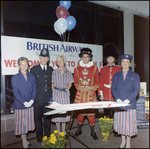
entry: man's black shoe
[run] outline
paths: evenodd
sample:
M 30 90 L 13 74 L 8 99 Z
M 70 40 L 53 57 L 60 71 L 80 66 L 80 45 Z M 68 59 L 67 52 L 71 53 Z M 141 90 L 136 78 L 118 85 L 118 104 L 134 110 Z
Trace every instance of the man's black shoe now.
M 93 138 L 93 139 L 97 141 L 98 139 L 97 135 L 95 134 L 97 133 L 91 133 L 91 135 Z
M 42 138 L 40 137 L 38 138 L 37 139 L 38 144 L 40 142 L 42 142 Z
M 77 137 L 82 134 L 82 131 L 76 131 L 75 136 L 77 136 Z

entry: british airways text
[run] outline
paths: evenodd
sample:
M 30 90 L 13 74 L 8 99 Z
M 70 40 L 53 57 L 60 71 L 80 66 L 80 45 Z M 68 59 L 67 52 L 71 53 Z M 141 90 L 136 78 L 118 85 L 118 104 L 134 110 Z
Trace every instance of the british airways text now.
M 63 51 L 67 52 L 80 53 L 80 50 L 84 47 L 69 46 L 60 45 L 50 44 L 39 43 L 27 42 L 27 50 L 34 50 L 39 51 L 44 48 L 46 48 L 51 52 L 63 52 Z

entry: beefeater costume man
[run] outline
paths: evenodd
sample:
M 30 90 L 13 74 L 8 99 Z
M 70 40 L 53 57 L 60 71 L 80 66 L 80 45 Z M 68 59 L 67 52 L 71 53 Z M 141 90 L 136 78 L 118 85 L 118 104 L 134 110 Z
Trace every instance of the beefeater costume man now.
M 99 87 L 99 72 L 97 66 L 95 66 L 93 65 L 93 61 L 91 61 L 93 56 L 92 54 L 92 50 L 88 48 L 82 48 L 81 51 L 82 52 L 78 54 L 81 59 L 78 66 L 74 69 L 74 84 L 77 90 L 75 99 L 74 103 L 82 103 L 91 102 L 95 102 L 97 101 L 95 92 Z M 98 140 L 98 138 L 95 132 L 94 133 L 95 119 L 96 109 L 84 109 L 86 110 L 82 110 L 78 111 L 77 119 L 78 129 L 75 134 L 77 136 L 82 134 L 81 127 L 83 123 L 84 117 L 85 116 L 87 116 L 91 130 L 91 136 L 92 136 L 94 140 Z

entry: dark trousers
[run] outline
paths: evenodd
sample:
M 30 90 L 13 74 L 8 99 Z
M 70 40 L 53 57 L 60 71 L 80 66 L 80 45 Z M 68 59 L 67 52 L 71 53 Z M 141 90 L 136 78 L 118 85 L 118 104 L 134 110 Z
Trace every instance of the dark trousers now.
M 47 116 L 43 115 L 44 113 L 49 111 L 51 110 L 45 107 L 46 106 L 50 105 L 47 103 L 34 103 L 34 118 L 35 122 L 36 136 L 38 138 L 42 138 L 43 136 L 43 128 L 44 125 L 44 135 L 48 136 L 49 138 L 51 131 L 51 116 Z M 43 120 L 43 125 L 42 127 L 42 118 Z

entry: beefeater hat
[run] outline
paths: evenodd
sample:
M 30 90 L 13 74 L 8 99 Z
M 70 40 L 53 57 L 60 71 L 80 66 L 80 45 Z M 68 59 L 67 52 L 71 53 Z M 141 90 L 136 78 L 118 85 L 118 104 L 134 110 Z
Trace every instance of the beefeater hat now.
M 82 48 L 79 54 L 79 56 L 81 59 L 83 54 L 87 54 L 92 58 L 93 57 L 92 50 L 89 48 Z

